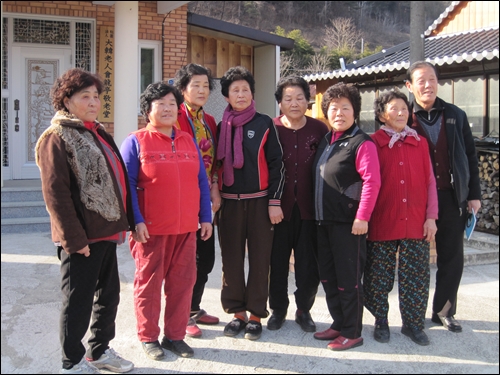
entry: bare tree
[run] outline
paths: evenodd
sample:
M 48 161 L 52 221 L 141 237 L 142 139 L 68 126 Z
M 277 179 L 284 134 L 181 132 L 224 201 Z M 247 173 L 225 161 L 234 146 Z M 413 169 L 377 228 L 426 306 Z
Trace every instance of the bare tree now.
M 346 49 L 346 48 L 351 50 L 355 49 L 356 45 L 361 39 L 361 33 L 357 29 L 351 18 L 336 18 L 331 21 L 331 26 L 326 28 L 326 32 L 325 41 L 327 48 L 331 50 Z
M 299 65 L 295 58 L 291 55 L 283 53 L 281 53 L 280 56 L 280 76 L 287 76 L 295 72 L 296 72 L 298 65 Z
M 307 73 L 310 74 L 314 74 L 324 72 L 330 70 L 330 61 L 329 56 L 325 53 L 318 52 L 311 58 L 311 62 L 310 63 L 306 68 Z

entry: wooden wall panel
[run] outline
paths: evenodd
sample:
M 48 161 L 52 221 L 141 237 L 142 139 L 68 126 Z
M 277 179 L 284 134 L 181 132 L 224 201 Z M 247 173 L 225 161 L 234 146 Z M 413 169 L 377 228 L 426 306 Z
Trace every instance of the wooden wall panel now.
M 457 13 L 447 24 L 440 29 L 438 28 L 438 34 L 447 34 L 467 31 L 481 29 L 488 27 L 499 26 L 499 3 L 494 1 L 470 1 L 468 2 L 462 2 L 466 5 L 459 4 L 453 13 Z
M 248 69 L 253 75 L 253 54 L 252 56 L 253 51 L 252 47 L 248 46 L 242 46 L 241 51 L 241 57 L 240 62 L 241 66 L 242 66 Z
M 203 64 L 206 68 L 210 69 L 213 76 L 215 76 L 217 72 L 217 40 L 214 38 L 205 38 L 204 49 L 204 64 Z
M 239 66 L 240 65 L 241 57 L 241 46 L 230 42 L 229 47 L 229 67 Z
M 204 55 L 203 50 L 204 44 L 203 37 L 199 36 L 193 36 L 191 39 L 191 60 L 190 62 L 202 65 L 204 64 Z
M 191 39 L 188 35 L 186 46 L 187 46 L 186 53 L 187 62 L 191 62 L 192 61 L 191 54 Z
M 229 42 L 225 40 L 217 40 L 217 77 L 222 77 L 227 70 L 229 69 Z
M 214 78 L 221 78 L 227 70 L 231 67 L 240 65 L 246 67 L 249 71 L 253 73 L 253 48 L 252 46 L 216 38 L 195 33 L 189 33 L 187 44 L 188 48 L 187 59 L 187 63 L 196 63 L 204 66 L 210 69 Z

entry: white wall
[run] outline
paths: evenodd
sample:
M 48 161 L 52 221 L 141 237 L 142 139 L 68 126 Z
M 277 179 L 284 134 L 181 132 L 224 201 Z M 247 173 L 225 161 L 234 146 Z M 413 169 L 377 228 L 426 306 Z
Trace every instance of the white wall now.
M 273 118 L 279 115 L 279 108 L 274 97 L 274 93 L 276 89 L 276 85 L 280 77 L 279 74 L 279 68 L 280 46 L 267 45 L 254 48 L 254 77 L 256 82 L 255 97 L 256 108 L 258 112 L 264 113 Z
M 114 139 L 119 148 L 124 140 L 130 132 L 137 130 L 138 115 L 137 111 L 138 105 L 138 81 L 137 77 L 139 69 L 138 64 L 138 2 L 134 1 L 117 1 L 115 4 L 115 58 L 114 97 L 115 101 L 114 110 Z

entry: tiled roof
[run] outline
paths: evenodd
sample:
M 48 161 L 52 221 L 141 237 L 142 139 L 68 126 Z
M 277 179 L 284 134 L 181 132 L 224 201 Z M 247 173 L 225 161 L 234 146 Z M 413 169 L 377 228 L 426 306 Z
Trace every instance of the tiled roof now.
M 479 61 L 484 59 L 491 60 L 499 57 L 499 31 L 498 27 L 483 29 L 439 36 L 424 38 L 425 60 L 439 66 L 447 64 L 458 63 L 465 61 L 469 62 L 474 60 Z M 367 74 L 394 71 L 405 70 L 409 67 L 410 43 L 411 42 L 407 41 L 376 54 L 364 58 L 347 66 L 345 70 L 337 70 L 330 72 L 326 72 L 303 76 L 307 81 L 312 82 L 319 80 L 356 76 L 361 76 Z
M 424 35 L 427 36 L 431 35 L 434 30 L 448 17 L 461 2 L 462 1 L 453 1 L 438 18 L 434 21 L 432 25 L 428 26 L 430 27 L 425 31 Z

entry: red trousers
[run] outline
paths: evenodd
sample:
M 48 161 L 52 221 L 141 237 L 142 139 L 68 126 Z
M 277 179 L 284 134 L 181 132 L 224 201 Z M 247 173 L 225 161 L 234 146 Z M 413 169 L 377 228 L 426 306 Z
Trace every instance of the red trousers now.
M 134 283 L 134 301 L 137 324 L 138 337 L 141 342 L 150 342 L 158 340 L 160 332 L 159 319 L 161 308 L 161 289 L 163 283 L 165 297 L 164 334 L 169 340 L 180 340 L 184 339 L 190 311 L 193 286 L 196 280 L 196 232 L 177 235 L 151 235 L 146 243 L 140 243 L 133 240 L 131 235 L 129 239 L 132 256 L 135 260 L 136 268 Z

